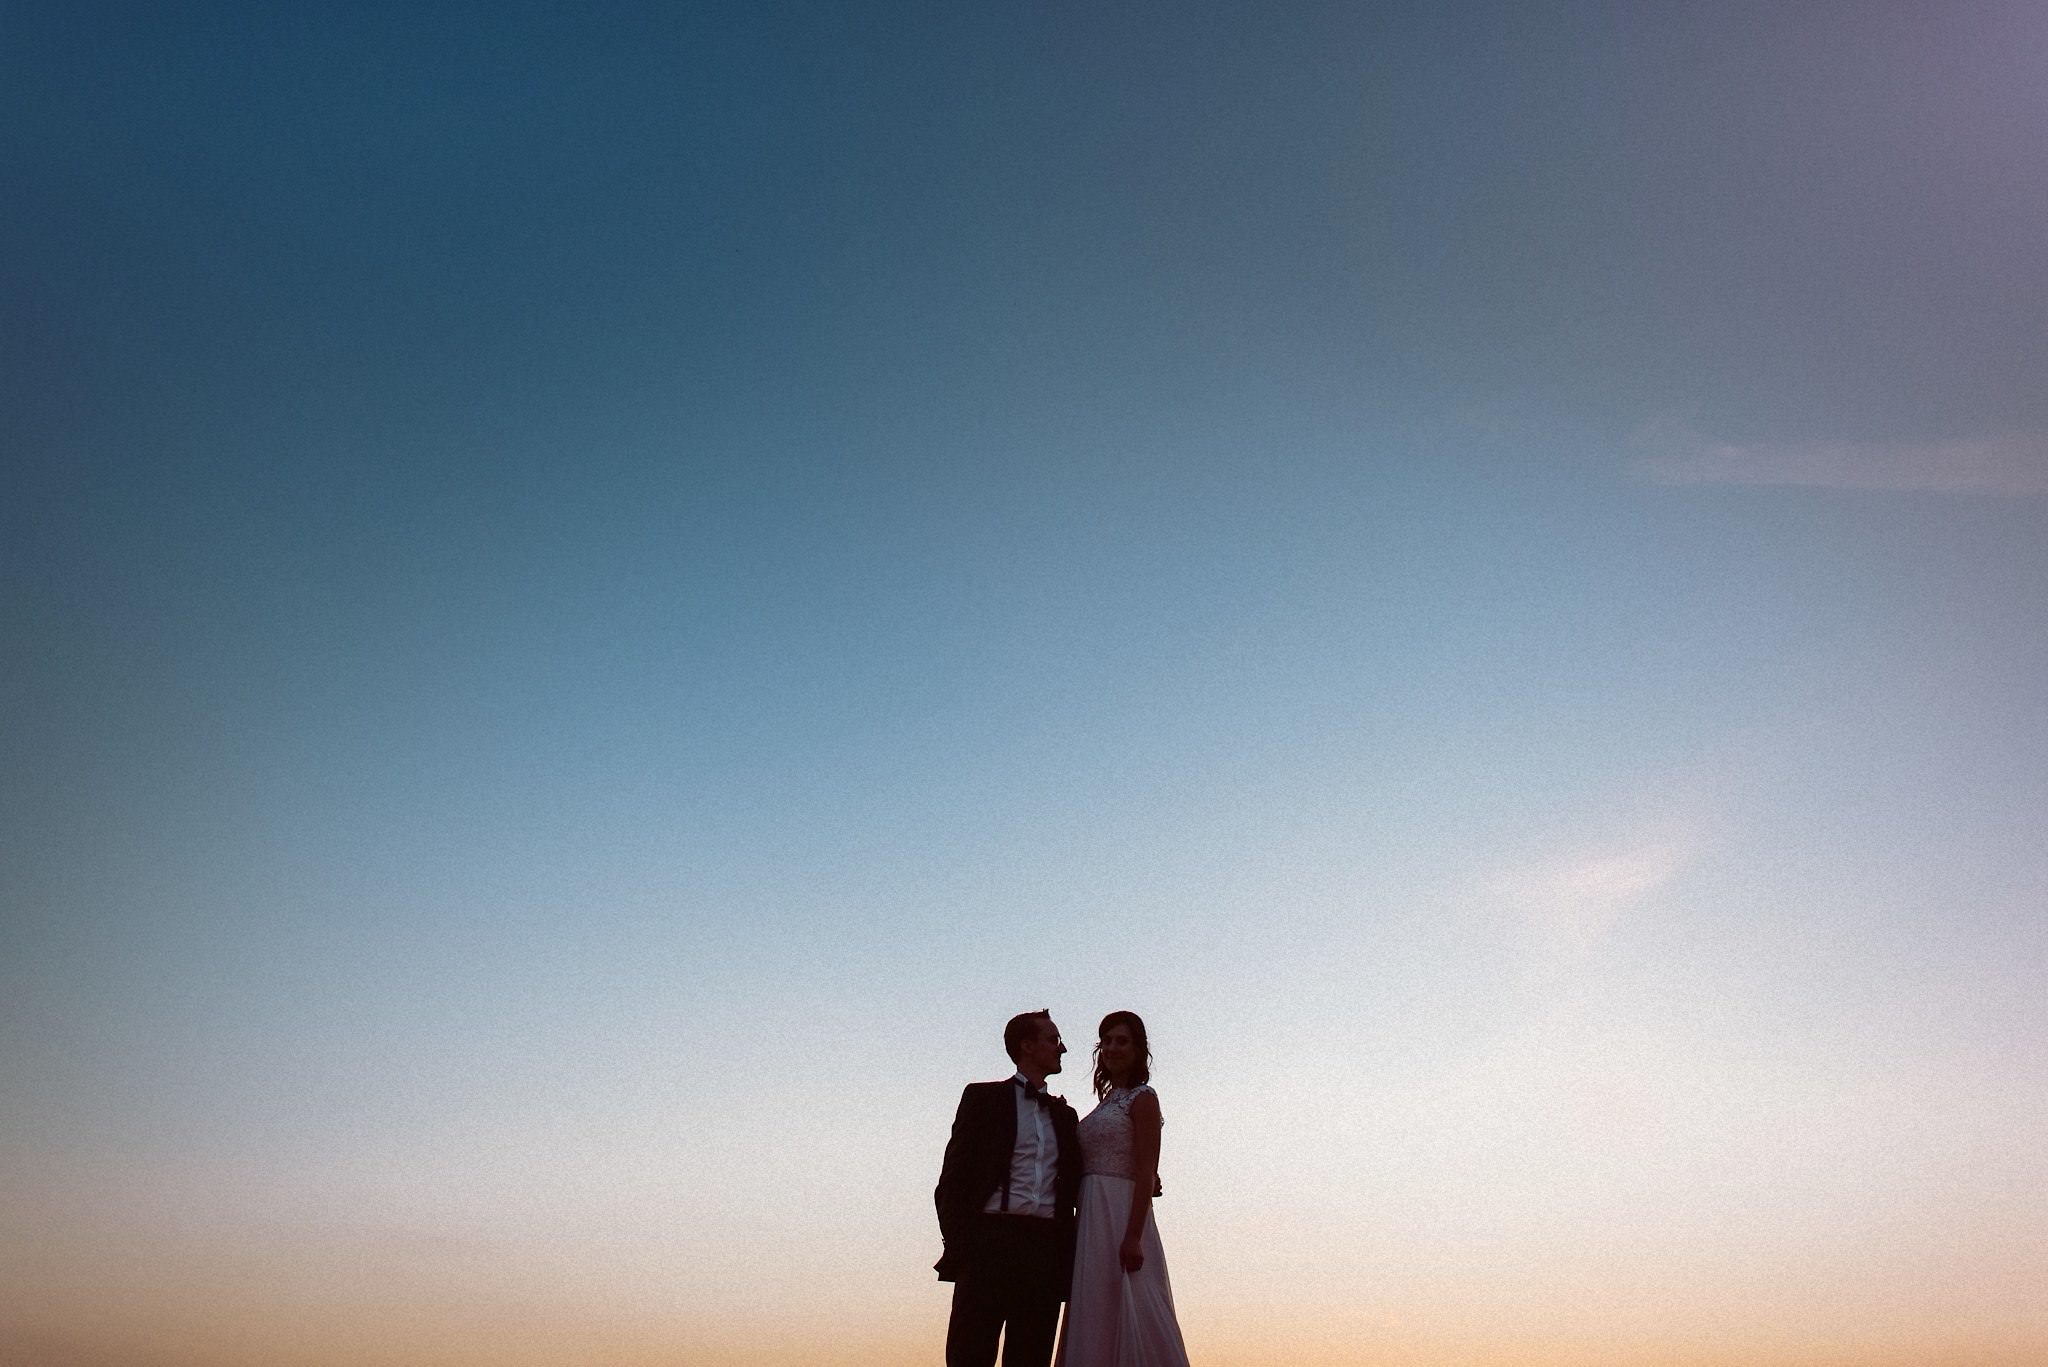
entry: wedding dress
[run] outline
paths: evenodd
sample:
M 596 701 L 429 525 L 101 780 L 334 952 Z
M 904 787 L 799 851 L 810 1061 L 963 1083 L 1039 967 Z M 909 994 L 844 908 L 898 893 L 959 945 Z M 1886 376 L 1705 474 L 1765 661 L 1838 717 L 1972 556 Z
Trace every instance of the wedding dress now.
M 1083 1171 L 1078 1213 L 1073 1277 L 1055 1367 L 1189 1367 L 1175 1313 L 1167 1269 L 1156 1224 L 1148 1210 L 1140 1240 L 1143 1262 L 1137 1273 L 1125 1274 L 1118 1258 L 1132 1203 L 1134 1132 L 1129 1110 L 1133 1098 L 1152 1088 L 1113 1089 L 1078 1125 Z

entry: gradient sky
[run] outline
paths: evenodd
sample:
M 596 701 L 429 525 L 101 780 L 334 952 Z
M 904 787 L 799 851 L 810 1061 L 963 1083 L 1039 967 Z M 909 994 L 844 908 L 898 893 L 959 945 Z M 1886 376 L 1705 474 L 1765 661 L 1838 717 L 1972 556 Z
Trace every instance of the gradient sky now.
M 1114 1007 L 1148 1017 L 1166 1118 L 1160 1219 L 1191 1354 L 1204 1367 L 2012 1367 L 2048 1356 L 2048 297 L 2048 17 L 2037 4 L 1071 4 L 27 5 L 0 12 L 0 628 L 0 1360 L 32 1367 L 625 1367 L 936 1362 L 947 1310 L 929 1194 L 960 1083 L 1003 1074 L 1002 1019 L 1049 1005 L 1075 1053 L 1057 1087 L 1082 1105 L 1093 1022 Z

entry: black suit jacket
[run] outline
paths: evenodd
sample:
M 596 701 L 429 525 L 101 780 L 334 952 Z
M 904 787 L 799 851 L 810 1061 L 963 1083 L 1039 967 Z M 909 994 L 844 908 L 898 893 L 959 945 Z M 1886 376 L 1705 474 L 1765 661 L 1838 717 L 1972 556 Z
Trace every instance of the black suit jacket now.
M 954 1281 L 973 1256 L 972 1224 L 993 1194 L 1007 1181 L 1016 1140 L 1016 1084 L 1013 1079 L 966 1085 L 959 1103 L 934 1197 L 945 1250 L 936 1266 L 940 1281 Z M 1059 1285 L 1065 1286 L 1070 1267 L 1082 1167 L 1075 1110 L 1056 1097 L 1050 1109 L 1059 1151 L 1055 1180 L 1055 1225 L 1064 1263 Z

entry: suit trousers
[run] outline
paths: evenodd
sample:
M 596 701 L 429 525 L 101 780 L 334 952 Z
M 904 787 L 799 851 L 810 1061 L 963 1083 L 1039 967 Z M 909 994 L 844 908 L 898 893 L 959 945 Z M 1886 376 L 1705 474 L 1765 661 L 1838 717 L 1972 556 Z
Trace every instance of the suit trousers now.
M 971 1246 L 957 1273 L 946 1343 L 946 1367 L 993 1367 L 1001 1335 L 1003 1367 L 1047 1367 L 1053 1355 L 1060 1306 L 1068 1291 L 1059 1275 L 1065 1264 L 1060 1245 L 1061 1232 L 1053 1219 L 1029 1216 L 985 1213 L 977 1216 L 970 1232 Z

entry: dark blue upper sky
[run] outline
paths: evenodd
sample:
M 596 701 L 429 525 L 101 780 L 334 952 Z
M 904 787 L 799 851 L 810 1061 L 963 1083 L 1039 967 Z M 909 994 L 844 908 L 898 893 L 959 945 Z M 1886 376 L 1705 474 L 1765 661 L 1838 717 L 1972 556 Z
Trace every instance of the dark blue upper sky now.
M 1981 598 L 2005 641 L 2037 560 L 1988 595 L 1938 583 L 1983 576 L 2034 509 L 1971 501 L 1910 524 L 1931 543 L 1904 580 L 1882 512 L 1684 502 L 1623 477 L 1658 442 L 1725 442 L 1754 462 L 1943 462 L 1944 442 L 2011 437 L 2039 468 L 2048 199 L 2037 76 L 2048 31 L 2026 8 L 1513 6 L 1130 6 L 48 7 L 7 17 L 3 205 L 7 595 L 28 822 L 139 803 L 138 754 L 203 790 L 224 760 L 328 775 L 402 752 L 458 790 L 480 763 L 512 791 L 537 789 L 519 757 L 547 749 L 601 790 L 622 753 L 698 766 L 720 793 L 775 755 L 773 793 L 834 750 L 953 716 L 934 753 L 1162 704 L 1292 706 L 1365 670 L 1389 705 L 1608 724 L 1668 686 L 1714 716 L 1698 660 L 1912 605 Z M 1582 662 L 1613 648 L 1651 672 L 1633 699 Z M 1535 651 L 1486 693 L 1484 660 Z M 1830 467 L 1791 482 L 1884 482 Z
M 1515 6 L 1289 6 L 1251 21 L 1237 6 L 933 6 L 47 7 L 10 13 L 4 54 L 4 328 L 9 636 L 29 645 L 15 685 L 49 745 L 23 772 L 61 788 L 96 770 L 57 757 L 118 721 L 169 747 L 216 726 L 339 731 L 309 762 L 595 708 L 703 707 L 713 750 L 756 728 L 816 745 L 856 714 L 1002 708 L 1021 680 L 1066 678 L 1097 706 L 1152 639 L 1166 659 L 1225 636 L 1342 673 L 1350 638 L 1456 664 L 1589 592 L 1656 598 L 1723 562 L 1768 584 L 1801 575 L 1827 529 L 1807 514 L 1641 525 L 1620 472 L 1664 436 L 1883 463 L 1978 437 L 2037 440 L 2044 412 L 2040 22 L 2024 8 Z M 1971 524 L 1935 534 L 1997 554 Z

